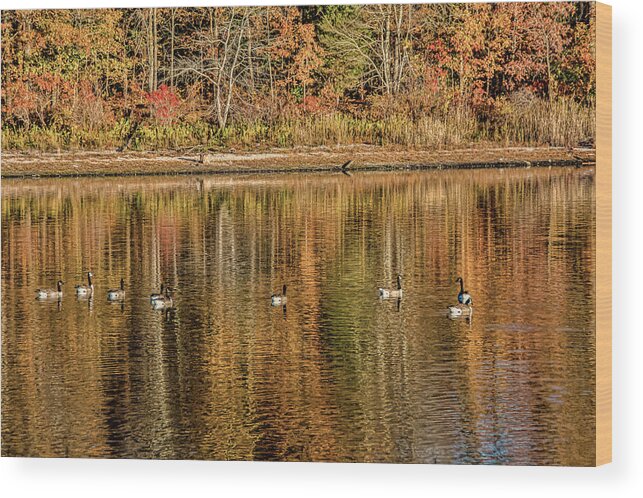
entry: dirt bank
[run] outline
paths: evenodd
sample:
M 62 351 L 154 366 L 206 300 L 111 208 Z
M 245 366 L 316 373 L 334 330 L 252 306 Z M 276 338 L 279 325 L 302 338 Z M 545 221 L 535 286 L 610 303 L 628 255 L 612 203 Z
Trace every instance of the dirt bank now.
M 15 153 L 2 153 L 2 178 L 26 177 L 166 175 L 179 174 L 274 173 L 295 172 L 338 171 L 341 165 L 352 159 L 349 171 L 400 169 L 447 169 L 566 166 L 577 166 L 595 161 L 595 151 L 591 149 L 539 148 L 497 148 L 445 150 L 398 150 L 387 148 L 362 146 L 355 147 L 273 150 L 267 152 L 247 153 L 225 152 L 208 154 L 204 156 L 177 154 L 169 151 L 156 153 L 134 152 L 125 153 L 113 152 Z

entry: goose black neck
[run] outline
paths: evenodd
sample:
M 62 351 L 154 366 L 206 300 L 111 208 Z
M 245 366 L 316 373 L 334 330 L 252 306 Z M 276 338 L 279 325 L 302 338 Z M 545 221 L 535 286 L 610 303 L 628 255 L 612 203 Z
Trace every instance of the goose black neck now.
M 286 296 L 287 288 L 286 284 L 285 286 L 284 284 L 282 290 L 282 295 L 285 296 Z
M 123 290 L 124 290 L 124 280 L 125 279 L 121 278 L 120 283 L 120 289 Z
M 58 292 L 62 292 L 62 283 L 63 282 L 59 281 L 57 283 L 57 288 Z
M 397 286 L 398 290 L 401 290 L 402 288 L 402 279 L 400 275 L 398 275 L 397 278 Z
M 464 293 L 464 283 L 462 278 L 460 278 L 460 292 L 463 293 Z
M 91 288 L 92 284 L 92 277 L 91 273 L 88 273 L 88 284 Z

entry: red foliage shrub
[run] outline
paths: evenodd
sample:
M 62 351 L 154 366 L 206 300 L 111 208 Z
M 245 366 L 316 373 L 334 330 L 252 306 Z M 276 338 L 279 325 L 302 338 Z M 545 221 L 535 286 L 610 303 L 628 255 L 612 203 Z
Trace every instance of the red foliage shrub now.
M 169 124 L 176 118 L 181 102 L 175 91 L 163 83 L 157 90 L 146 94 L 146 99 L 150 107 L 152 116 L 158 121 L 165 124 Z
M 305 97 L 300 105 L 302 110 L 306 113 L 311 114 L 316 114 L 323 110 L 322 103 L 318 97 L 309 95 Z

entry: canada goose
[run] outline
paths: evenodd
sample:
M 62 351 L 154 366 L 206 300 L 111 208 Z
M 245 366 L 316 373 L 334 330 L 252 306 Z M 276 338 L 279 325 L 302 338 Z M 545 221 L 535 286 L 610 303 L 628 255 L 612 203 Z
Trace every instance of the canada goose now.
M 282 288 L 282 294 L 273 294 L 271 297 L 271 304 L 272 306 L 276 306 L 284 304 L 286 304 L 287 300 L 286 291 L 287 293 L 287 286 L 284 284 Z
M 471 295 L 464 288 L 464 282 L 461 276 L 456 279 L 456 283 L 460 282 L 460 291 L 458 295 L 458 301 L 460 304 L 471 305 L 473 304 Z
M 125 279 L 121 278 L 120 283 L 120 289 L 112 289 L 108 291 L 107 296 L 108 300 L 111 301 L 118 301 L 123 300 L 125 296 L 124 284 L 124 280 Z
M 93 295 L 94 287 L 92 281 L 93 274 L 91 272 L 87 272 L 88 285 L 80 284 L 75 286 L 76 294 L 79 296 Z
M 155 299 L 151 300 L 151 303 L 154 309 L 165 309 L 173 307 L 173 299 L 170 294 L 171 290 L 169 287 L 165 287 L 165 294 Z
M 158 293 L 154 293 L 150 295 L 150 300 L 153 301 L 159 299 L 161 299 L 165 297 L 165 284 L 161 282 L 160 288 L 160 292 Z
M 460 283 L 460 291 L 458 295 L 458 304 L 448 307 L 449 315 L 451 317 L 458 317 L 463 316 L 468 317 L 472 316 L 473 312 L 473 303 L 471 295 L 465 290 L 464 286 L 464 282 L 461 276 L 456 279 L 456 283 Z
M 400 298 L 403 296 L 402 281 L 402 277 L 398 273 L 397 278 L 397 289 L 392 290 L 381 288 L 378 289 L 379 294 L 382 299 L 386 299 L 394 297 Z
M 62 299 L 63 293 L 62 287 L 64 283 L 61 279 L 57 283 L 57 289 L 36 289 L 37 299 Z

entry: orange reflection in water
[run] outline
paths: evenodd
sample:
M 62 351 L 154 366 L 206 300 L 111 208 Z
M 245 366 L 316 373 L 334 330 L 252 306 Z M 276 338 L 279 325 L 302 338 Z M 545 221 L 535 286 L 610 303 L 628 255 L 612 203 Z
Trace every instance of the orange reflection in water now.
M 594 271 L 595 261 L 594 180 L 592 170 L 506 170 L 251 177 L 154 178 L 2 181 L 2 454 L 10 456 L 127 457 L 140 458 L 590 465 L 594 462 Z M 475 313 L 472 321 L 446 319 L 446 306 L 455 302 L 459 274 L 474 297 Z M 175 289 L 175 309 L 166 313 L 151 309 L 148 297 L 163 281 Z M 66 283 L 62 304 L 36 302 L 34 290 L 62 278 Z M 377 286 L 393 287 L 397 273 L 402 273 L 405 295 L 401 302 L 378 300 Z M 93 270 L 96 295 L 92 300 L 77 300 L 72 288 Z M 117 287 L 122 275 L 127 293 L 123 303 L 107 303 L 106 290 Z M 270 295 L 288 283 L 287 307 L 270 307 Z

